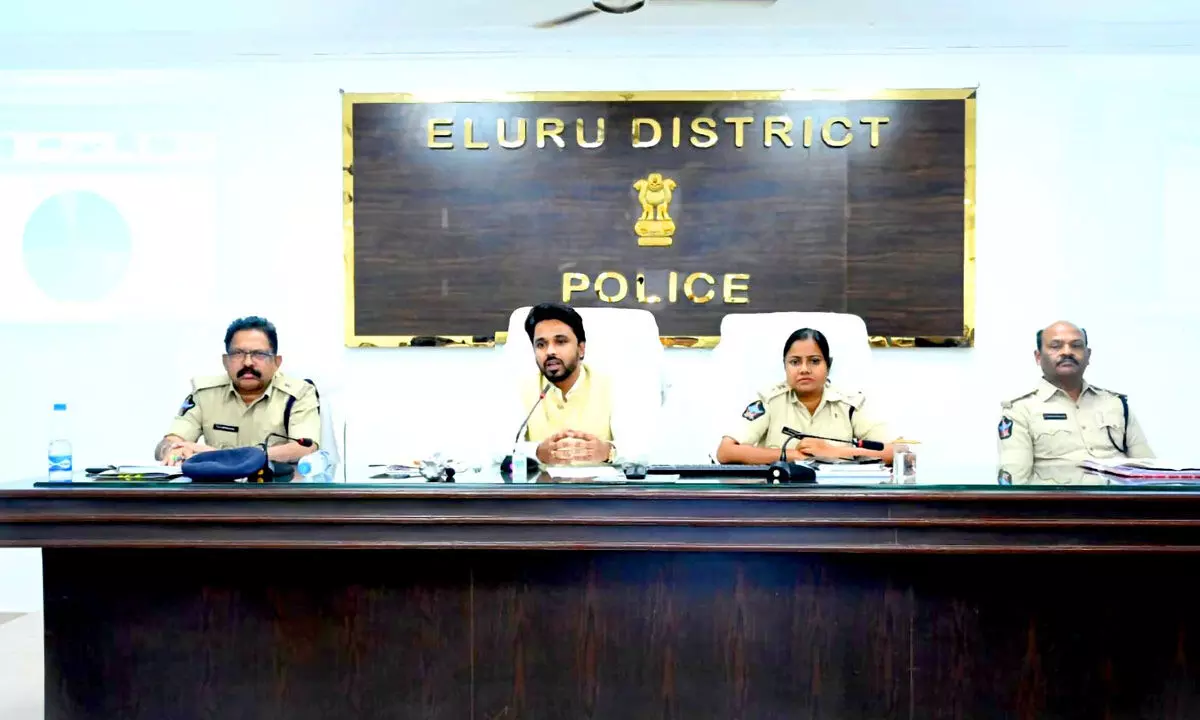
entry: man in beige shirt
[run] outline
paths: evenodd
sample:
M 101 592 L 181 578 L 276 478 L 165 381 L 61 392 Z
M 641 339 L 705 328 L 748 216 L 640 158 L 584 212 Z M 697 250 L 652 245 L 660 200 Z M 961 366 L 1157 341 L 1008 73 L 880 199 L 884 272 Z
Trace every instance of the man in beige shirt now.
M 529 415 L 522 437 L 531 447 L 526 451 L 544 464 L 591 463 L 613 462 L 616 455 L 613 428 L 614 403 L 611 379 L 584 364 L 586 337 L 581 316 L 568 305 L 544 303 L 531 308 L 525 322 L 525 329 L 533 346 L 539 374 L 528 378 L 519 388 L 521 405 Z
M 1001 483 L 1053 483 L 1065 464 L 1076 464 L 1087 459 L 1103 459 L 1116 457 L 1151 458 L 1153 453 L 1124 395 L 1088 384 L 1083 378 L 1091 355 L 1085 331 L 1070 323 L 1057 322 L 1038 332 L 1035 356 L 1044 376 L 1032 391 L 1002 403 L 1002 414 L 998 427 Z
M 273 324 L 262 318 L 252 316 L 234 321 L 226 331 L 223 361 L 227 374 L 192 379 L 192 392 L 184 401 L 167 434 L 157 446 L 154 457 L 168 465 L 177 465 L 193 455 L 211 450 L 244 447 L 266 443 L 271 461 L 293 463 L 316 449 L 320 436 L 319 396 L 312 382 L 284 376 L 279 370 L 283 359 L 278 353 L 277 331 Z M 272 433 L 314 441 L 311 447 L 271 437 Z

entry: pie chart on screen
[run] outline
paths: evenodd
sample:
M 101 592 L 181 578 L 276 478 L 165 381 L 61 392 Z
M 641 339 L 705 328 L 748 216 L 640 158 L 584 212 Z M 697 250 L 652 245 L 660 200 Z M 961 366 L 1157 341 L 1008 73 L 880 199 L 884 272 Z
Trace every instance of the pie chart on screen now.
M 41 203 L 31 214 L 25 225 L 23 237 L 23 254 L 26 271 L 37 286 L 50 298 L 57 301 L 86 303 L 101 300 L 121 284 L 129 268 L 132 244 L 129 225 L 115 204 L 98 194 L 86 191 L 66 191 L 52 195 Z

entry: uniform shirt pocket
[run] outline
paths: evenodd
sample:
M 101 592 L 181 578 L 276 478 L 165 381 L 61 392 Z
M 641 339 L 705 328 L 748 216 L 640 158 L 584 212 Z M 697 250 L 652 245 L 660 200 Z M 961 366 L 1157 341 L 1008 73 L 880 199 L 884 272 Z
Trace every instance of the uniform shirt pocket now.
M 1106 449 L 1119 452 L 1124 432 L 1124 418 L 1120 412 L 1107 412 L 1097 413 L 1093 429 L 1092 447 L 1099 449 Z
M 1034 456 L 1040 458 L 1054 458 L 1065 457 L 1080 449 L 1079 439 L 1070 424 L 1066 421 L 1059 421 L 1061 425 L 1044 424 L 1032 433 L 1034 441 Z

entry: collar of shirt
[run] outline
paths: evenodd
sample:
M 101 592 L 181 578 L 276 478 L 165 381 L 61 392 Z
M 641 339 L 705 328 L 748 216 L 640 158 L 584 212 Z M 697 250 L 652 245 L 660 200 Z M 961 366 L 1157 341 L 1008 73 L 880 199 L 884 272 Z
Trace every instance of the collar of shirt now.
M 844 399 L 843 395 L 830 385 L 826 385 L 823 389 L 822 397 L 815 411 L 811 413 L 811 417 L 815 417 L 827 404 L 840 401 Z M 794 390 L 789 390 L 789 396 L 792 403 L 796 405 L 807 413 L 807 408 L 802 402 Z
M 1065 391 L 1051 383 L 1043 377 L 1039 382 L 1039 384 L 1035 394 L 1040 401 L 1047 401 L 1057 393 L 1062 393 L 1069 401 L 1070 397 Z M 1081 399 L 1086 394 L 1090 392 L 1095 392 L 1094 388 L 1084 381 L 1080 395 Z
M 271 397 L 275 387 L 276 381 L 279 377 L 279 372 L 277 371 L 272 380 L 265 389 L 263 393 L 245 407 L 251 407 L 259 402 L 265 402 Z M 238 394 L 232 378 L 230 378 L 227 388 L 227 392 L 240 400 L 240 395 Z
M 553 382 L 547 394 L 551 399 L 566 402 L 572 395 L 581 394 L 586 395 L 589 382 L 589 370 L 586 364 L 580 362 L 580 374 L 576 381 L 568 391 L 564 394 Z M 542 380 L 541 375 L 538 380 Z

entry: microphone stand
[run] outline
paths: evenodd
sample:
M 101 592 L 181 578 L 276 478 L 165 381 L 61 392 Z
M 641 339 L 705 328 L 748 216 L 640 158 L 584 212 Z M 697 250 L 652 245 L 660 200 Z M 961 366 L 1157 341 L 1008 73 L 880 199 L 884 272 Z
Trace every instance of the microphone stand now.
M 781 445 L 779 460 L 770 465 L 768 471 L 768 481 L 774 481 L 782 484 L 793 483 L 816 484 L 816 473 L 814 468 L 807 464 L 788 462 L 786 454 L 787 444 L 799 434 L 785 427 L 783 433 L 788 436 Z
M 514 448 L 525 431 L 534 412 L 546 396 L 551 386 L 551 382 L 547 382 L 541 391 L 538 397 L 520 426 L 514 437 L 512 444 Z M 511 452 L 501 461 L 500 469 L 502 473 L 506 473 L 510 475 L 514 474 L 513 461 L 513 456 Z M 528 458 L 526 458 L 526 467 L 521 470 L 524 476 L 528 476 Z

